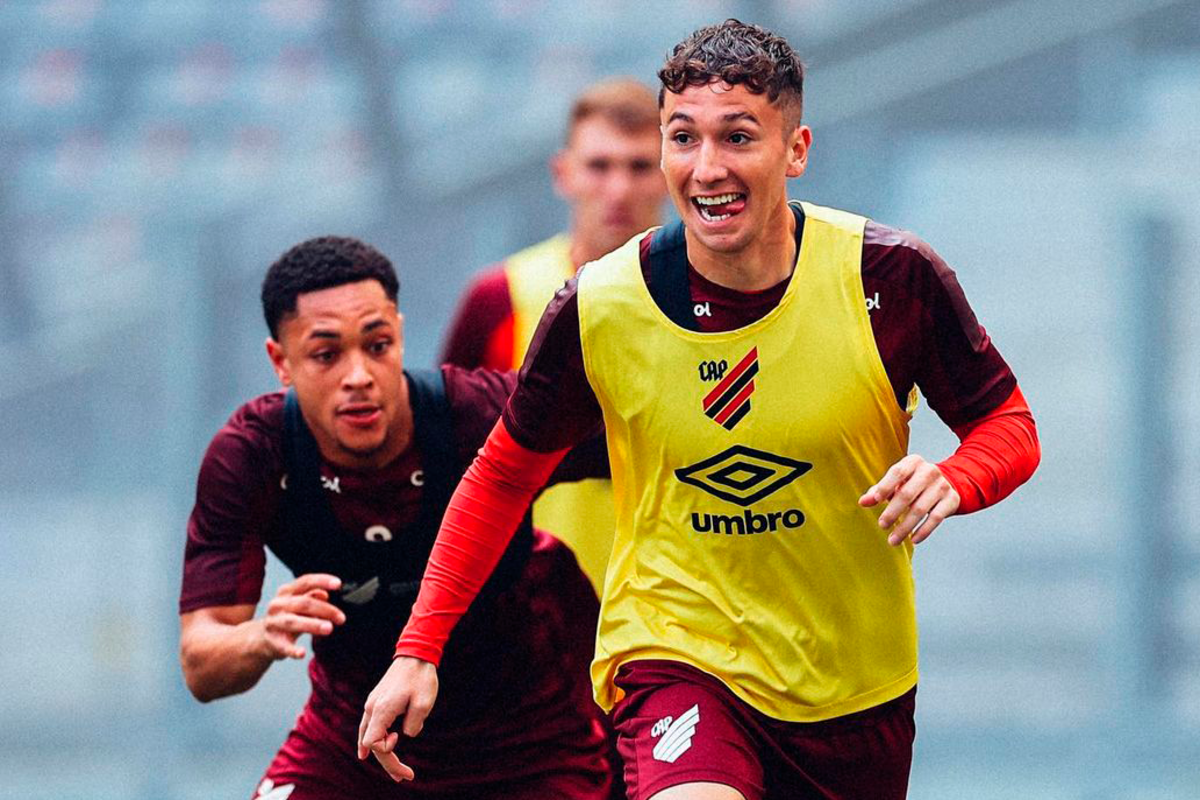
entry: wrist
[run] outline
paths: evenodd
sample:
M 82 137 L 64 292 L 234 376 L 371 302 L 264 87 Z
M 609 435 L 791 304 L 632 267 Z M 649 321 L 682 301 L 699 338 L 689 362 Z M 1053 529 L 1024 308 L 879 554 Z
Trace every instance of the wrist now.
M 272 644 L 267 634 L 266 618 L 255 618 L 240 624 L 247 642 L 245 649 L 251 658 L 261 663 L 264 667 L 275 661 L 280 660 L 285 657 Z

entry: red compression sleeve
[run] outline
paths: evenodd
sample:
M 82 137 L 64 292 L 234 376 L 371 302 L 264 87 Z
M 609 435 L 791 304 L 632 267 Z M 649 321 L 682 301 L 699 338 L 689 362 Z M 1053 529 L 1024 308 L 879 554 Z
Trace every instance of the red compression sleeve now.
M 1033 417 L 1021 390 L 1017 386 L 1006 401 L 985 416 L 953 429 L 961 442 L 955 453 L 938 465 L 960 496 L 961 502 L 957 514 L 971 513 L 996 503 L 1006 497 L 1032 475 L 1040 460 L 1040 446 Z
M 499 561 L 537 491 L 545 484 L 566 453 L 566 449 L 545 453 L 529 450 L 512 440 L 501 418 L 495 426 L 451 498 L 429 560 L 411 616 L 398 641 L 395 655 L 415 657 L 437 665 L 453 628 L 466 611 Z

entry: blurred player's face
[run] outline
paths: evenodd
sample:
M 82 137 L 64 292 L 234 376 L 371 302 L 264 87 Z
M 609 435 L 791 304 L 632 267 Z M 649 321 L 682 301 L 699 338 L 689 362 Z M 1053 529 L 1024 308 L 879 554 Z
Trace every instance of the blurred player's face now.
M 770 103 L 766 95 L 749 92 L 744 86 L 715 82 L 702 86 L 689 86 L 679 94 L 666 91 L 661 115 L 663 135 L 662 166 L 673 201 L 688 231 L 689 245 L 697 244 L 714 256 L 738 255 L 787 224 L 786 180 L 804 174 L 812 134 L 806 126 L 792 125 L 780 103 Z
M 666 189 L 658 164 L 660 159 L 660 136 L 653 128 L 638 132 L 628 133 L 597 114 L 576 124 L 568 146 L 554 158 L 552 167 L 558 192 L 570 203 L 572 210 L 572 238 L 582 255 L 590 261 L 620 246 L 636 234 L 658 223 Z
M 282 384 L 295 387 L 304 417 L 325 457 L 336 464 L 360 469 L 384 466 L 407 446 L 411 431 L 411 416 L 402 368 L 403 360 L 402 317 L 377 280 L 364 280 L 299 295 L 295 314 L 285 317 L 279 325 L 279 340 L 268 339 L 267 349 Z

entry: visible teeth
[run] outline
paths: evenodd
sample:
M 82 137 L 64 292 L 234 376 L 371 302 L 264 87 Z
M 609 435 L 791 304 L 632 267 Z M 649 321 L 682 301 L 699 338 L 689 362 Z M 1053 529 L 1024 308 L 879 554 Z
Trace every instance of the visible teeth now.
M 700 207 L 698 210 L 701 216 L 707 221 L 713 222 L 726 220 L 733 215 L 729 213 L 718 215 L 712 215 L 705 207 Z
M 734 201 L 739 195 L 735 193 L 728 194 L 712 197 L 702 197 L 698 196 L 693 199 L 700 205 L 715 205 L 727 203 Z

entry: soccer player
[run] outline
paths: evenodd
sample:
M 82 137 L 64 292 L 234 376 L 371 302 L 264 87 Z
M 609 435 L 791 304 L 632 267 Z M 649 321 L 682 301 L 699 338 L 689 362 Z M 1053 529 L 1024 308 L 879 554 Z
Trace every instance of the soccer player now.
M 570 230 L 514 254 L 475 278 L 463 297 L 444 346 L 443 361 L 465 367 L 520 368 L 541 313 L 557 291 L 583 265 L 619 247 L 631 237 L 658 224 L 667 189 L 659 166 L 661 140 L 656 97 L 642 82 L 617 77 L 594 84 L 576 97 L 569 115 L 564 147 L 552 158 L 551 169 L 558 192 L 570 205 Z M 562 484 L 546 490 L 532 507 L 535 526 L 551 531 L 571 547 L 598 594 L 601 590 L 615 523 L 610 482 L 602 478 Z
M 428 372 L 404 372 L 402 318 L 397 309 L 398 279 L 387 257 L 356 239 L 325 237 L 298 244 L 271 266 L 261 287 L 270 359 L 286 391 L 263 395 L 241 406 L 215 436 L 201 465 L 195 506 L 189 521 L 181 596 L 181 662 L 188 687 L 202 702 L 247 691 L 277 659 L 305 657 L 301 636 L 312 635 L 311 697 L 258 786 L 256 797 L 333 800 L 449 798 L 607 798 L 613 774 L 599 711 L 592 700 L 586 671 L 593 649 L 597 599 L 570 552 L 553 538 L 534 532 L 526 518 L 447 653 L 442 667 L 449 685 L 420 739 L 406 740 L 399 749 L 422 777 L 419 783 L 397 784 L 376 764 L 354 758 L 355 725 L 368 692 L 388 667 L 398 632 L 408 615 L 448 497 L 499 415 L 516 379 L 512 374 L 449 368 Z M 255 617 L 264 574 L 265 546 L 296 574 Z M 602 458 L 577 458 L 560 476 L 607 474 Z
M 394 777 L 403 773 L 387 729 L 400 714 L 404 733 L 414 735 L 435 696 L 437 665 L 455 619 L 466 610 L 536 489 L 569 446 L 604 419 L 619 523 L 603 596 L 593 675 L 595 697 L 614 714 L 630 798 L 725 800 L 772 798 L 904 798 L 912 756 L 917 658 L 912 553 L 948 516 L 972 512 L 1001 500 L 1031 475 L 1040 457 L 1035 426 L 1012 372 L 977 321 L 953 273 L 932 248 L 910 233 L 845 212 L 787 200 L 786 182 L 805 173 L 813 134 L 801 121 L 803 69 L 788 42 L 758 27 L 731 20 L 699 30 L 676 47 L 659 73 L 664 175 L 682 223 L 656 230 L 584 268 L 547 308 L 511 402 L 452 499 L 418 599 L 390 669 L 368 698 L 360 728 L 359 756 L 372 752 Z M 906 450 L 917 386 L 961 441 L 954 454 L 937 464 Z

